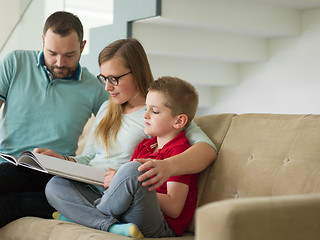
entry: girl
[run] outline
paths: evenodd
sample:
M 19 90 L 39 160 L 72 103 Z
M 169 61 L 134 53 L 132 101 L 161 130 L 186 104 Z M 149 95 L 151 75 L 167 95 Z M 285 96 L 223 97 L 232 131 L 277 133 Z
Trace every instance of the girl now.
M 99 55 L 99 64 L 102 72 L 98 77 L 99 81 L 105 84 L 105 88 L 110 94 L 110 99 L 102 105 L 98 113 L 92 130 L 82 155 L 74 157 L 64 156 L 47 149 L 35 149 L 36 152 L 104 169 L 106 172 L 104 188 L 81 183 L 58 177 L 52 178 L 46 188 L 46 195 L 50 204 L 64 216 L 74 222 L 90 227 L 110 232 L 110 223 L 106 224 L 106 216 L 94 207 L 94 202 L 102 196 L 109 185 L 115 173 L 121 165 L 129 161 L 135 148 L 144 138 L 148 137 L 144 132 L 145 99 L 150 84 L 154 81 L 145 51 L 139 42 L 134 39 L 122 39 L 114 42 L 103 49 Z M 170 168 L 164 168 L 162 163 L 160 170 L 153 171 L 151 175 L 162 175 L 167 177 L 154 178 L 160 185 L 167 180 L 168 173 L 162 174 L 164 171 L 174 175 L 194 173 L 200 172 L 212 162 L 216 156 L 215 146 L 194 122 L 187 130 L 186 135 L 193 146 L 183 153 L 170 158 Z

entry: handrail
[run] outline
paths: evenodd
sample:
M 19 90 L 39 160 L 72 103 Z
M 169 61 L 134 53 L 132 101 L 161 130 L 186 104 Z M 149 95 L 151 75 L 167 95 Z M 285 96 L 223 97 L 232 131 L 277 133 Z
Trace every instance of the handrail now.
M 29 2 L 20 16 L 17 22 L 10 32 L 8 36 L 4 42 L 0 49 L 0 55 L 1 53 L 9 41 L 15 30 L 20 23 L 25 14 L 30 6 L 33 0 L 30 0 Z

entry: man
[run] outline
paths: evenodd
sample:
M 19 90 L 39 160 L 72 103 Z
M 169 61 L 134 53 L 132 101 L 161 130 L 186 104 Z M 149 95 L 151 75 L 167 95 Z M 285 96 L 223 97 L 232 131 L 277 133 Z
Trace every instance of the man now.
M 63 155 L 74 155 L 77 148 L 78 139 L 82 132 L 84 126 L 92 113 L 97 114 L 101 104 L 108 98 L 107 93 L 96 78 L 79 64 L 80 57 L 86 43 L 83 39 L 83 28 L 79 19 L 71 13 L 65 12 L 56 12 L 47 18 L 43 31 L 43 51 L 13 51 L 0 61 L 0 103 L 3 109 L 0 119 L 0 152 L 17 155 L 26 150 L 32 150 L 36 147 L 50 148 Z M 0 169 L 0 228 L 9 222 L 24 216 L 37 216 L 47 218 L 51 217 L 53 210 L 46 201 L 44 193 L 44 187 L 51 176 L 46 174 L 13 165 L 1 160 Z

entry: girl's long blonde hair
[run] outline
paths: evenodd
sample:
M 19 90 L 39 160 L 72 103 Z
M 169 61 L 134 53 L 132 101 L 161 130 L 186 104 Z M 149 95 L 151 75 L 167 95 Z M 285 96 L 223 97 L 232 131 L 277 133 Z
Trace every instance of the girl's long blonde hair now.
M 142 96 L 146 97 L 150 84 L 154 81 L 149 63 L 144 49 L 140 43 L 135 39 L 122 39 L 115 41 L 107 46 L 100 52 L 98 60 L 99 62 L 99 67 L 103 63 L 115 57 L 119 57 L 122 61 L 125 67 L 129 68 L 132 72 L 133 77 L 135 81 L 136 86 L 138 90 Z M 124 110 L 124 104 L 120 105 L 113 102 L 111 97 L 108 102 L 107 110 L 106 114 L 99 124 L 95 130 L 95 136 L 96 140 L 100 137 L 103 144 L 105 145 L 107 153 L 111 143 L 115 143 L 116 137 L 119 130 L 121 126 L 123 110 Z

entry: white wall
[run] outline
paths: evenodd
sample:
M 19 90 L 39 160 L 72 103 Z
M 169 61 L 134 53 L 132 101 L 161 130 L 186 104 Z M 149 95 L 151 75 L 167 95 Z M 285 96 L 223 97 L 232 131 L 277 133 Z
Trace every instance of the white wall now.
M 254 64 L 245 64 L 240 67 L 241 81 L 239 85 L 232 87 L 216 87 L 214 91 L 215 96 L 215 100 L 212 104 L 212 108 L 204 113 L 223 113 L 227 112 L 240 113 L 256 112 L 261 113 L 305 113 L 320 114 L 320 9 L 303 11 L 303 24 L 301 36 L 270 40 L 270 57 L 266 62 Z

